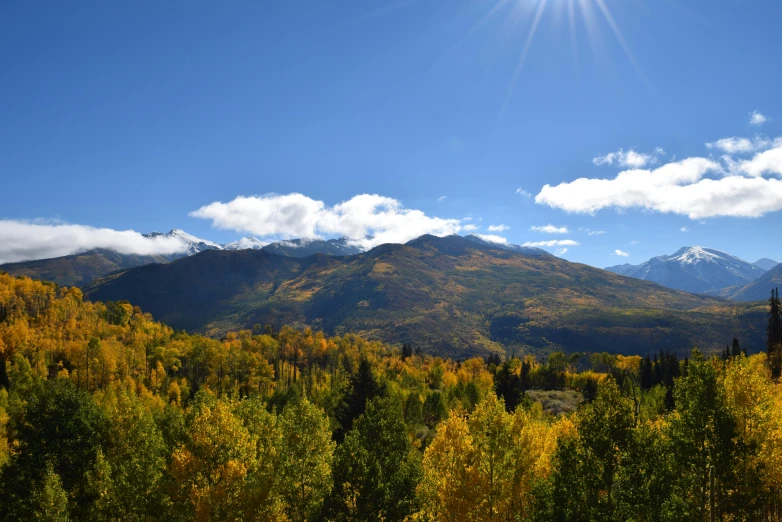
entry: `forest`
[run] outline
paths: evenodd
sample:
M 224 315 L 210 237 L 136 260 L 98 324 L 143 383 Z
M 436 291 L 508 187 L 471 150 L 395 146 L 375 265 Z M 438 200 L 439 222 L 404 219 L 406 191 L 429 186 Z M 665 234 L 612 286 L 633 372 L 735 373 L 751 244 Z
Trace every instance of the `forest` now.
M 776 521 L 782 518 L 782 390 L 778 382 L 782 349 L 782 324 L 778 294 L 769 300 L 767 351 L 747 355 L 737 339 L 724 349 L 694 348 L 686 357 L 662 351 L 645 357 L 603 353 L 553 353 L 543 360 L 522 352 L 455 361 L 422 353 L 414 344 L 394 346 L 348 334 L 330 338 L 317 331 L 260 325 L 216 339 L 173 330 L 127 302 L 85 302 L 80 290 L 0 273 L 0 516 L 1 520 L 332 521 Z

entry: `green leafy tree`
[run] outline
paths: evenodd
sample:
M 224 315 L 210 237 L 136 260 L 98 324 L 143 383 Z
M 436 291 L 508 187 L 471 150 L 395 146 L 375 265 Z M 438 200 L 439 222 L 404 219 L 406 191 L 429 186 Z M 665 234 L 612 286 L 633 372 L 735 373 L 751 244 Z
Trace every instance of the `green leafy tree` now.
M 32 493 L 31 504 L 31 516 L 29 520 L 37 522 L 66 522 L 70 520 L 68 512 L 68 496 L 62 485 L 60 478 L 51 464 L 47 464 L 42 479 Z
M 432 391 L 427 395 L 422 408 L 423 421 L 429 428 L 433 428 L 441 421 L 447 417 L 448 412 L 442 392 L 438 391 Z
M 700 353 L 695 349 L 689 363 L 688 374 L 677 381 L 675 396 L 677 407 L 676 414 L 672 416 L 667 430 L 676 464 L 674 494 L 680 520 L 702 520 L 709 514 L 710 470 L 713 465 L 718 489 L 727 494 L 718 500 L 718 509 L 722 510 L 730 504 L 729 491 L 735 480 L 734 472 L 738 447 L 734 443 L 737 424 L 724 403 L 722 388 L 718 385 L 717 370 L 712 362 L 704 360 Z
M 73 501 L 73 518 L 84 518 L 94 500 L 87 487 L 87 476 L 94 467 L 99 451 L 105 447 L 107 422 L 106 416 L 97 406 L 86 392 L 78 390 L 70 380 L 57 379 L 41 384 L 29 400 L 23 421 L 17 426 L 17 449 L 10 463 L 3 470 L 0 498 L 7 514 L 18 521 L 32 517 L 30 509 L 30 493 L 43 479 L 49 465 L 60 478 L 63 488 Z
M 354 423 L 354 427 L 336 451 L 334 465 L 334 486 L 327 505 L 327 520 L 376 520 L 401 521 L 416 509 L 415 490 L 422 474 L 420 456 L 412 447 L 400 403 L 392 398 L 372 400 L 367 406 L 366 412 Z
M 323 500 L 330 491 L 332 486 L 331 469 L 335 444 L 332 440 L 327 416 L 304 397 L 299 403 L 288 407 L 280 418 L 281 434 L 279 454 L 280 458 L 279 474 L 280 478 L 280 490 L 285 503 L 285 510 L 288 517 L 295 522 L 300 522 L 313 519 L 320 510 Z

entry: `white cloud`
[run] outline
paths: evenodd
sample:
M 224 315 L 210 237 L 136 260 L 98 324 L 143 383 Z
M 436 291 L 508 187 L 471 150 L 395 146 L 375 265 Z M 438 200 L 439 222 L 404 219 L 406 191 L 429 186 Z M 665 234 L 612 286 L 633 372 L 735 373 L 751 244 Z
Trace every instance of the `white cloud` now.
M 467 231 L 473 231 L 478 229 L 479 227 L 473 224 L 464 224 L 466 225 L 462 225 L 462 230 Z
M 680 232 L 689 232 L 690 229 L 689 228 L 685 226 L 685 227 L 680 228 Z
M 462 219 L 462 221 L 472 221 L 473 219 L 473 217 L 471 216 L 467 216 Z
M 714 142 L 710 142 L 706 143 L 706 147 L 712 149 L 717 149 L 728 154 L 746 154 L 782 146 L 782 138 L 771 139 L 763 136 L 756 136 L 752 138 L 740 137 L 730 137 L 721 139 Z
M 297 238 L 312 239 L 327 236 L 344 235 L 354 240 L 357 245 L 367 248 L 386 243 L 403 243 L 425 234 L 443 236 L 458 233 L 462 228 L 458 219 L 446 219 L 428 216 L 420 210 L 406 209 L 398 200 L 378 195 L 362 194 L 330 207 L 321 201 L 314 200 L 301 194 L 294 193 L 289 195 L 240 196 L 226 203 L 214 202 L 190 213 L 192 217 L 209 219 L 216 228 L 252 234 L 261 238 Z
M 64 256 L 98 248 L 109 249 L 124 254 L 153 255 L 162 255 L 183 252 L 187 247 L 180 239 L 173 237 L 162 237 L 146 238 L 140 233 L 130 230 L 123 231 L 72 224 L 49 223 L 45 220 L 24 221 L 14 220 L 0 220 L 0 263 L 15 262 L 36 259 L 41 259 Z
M 640 153 L 632 149 L 625 151 L 623 149 L 593 158 L 592 162 L 597 166 L 608 165 L 617 165 L 621 167 L 634 168 L 641 168 L 658 162 L 657 155 L 663 155 L 665 151 L 658 146 L 653 154 Z
M 749 124 L 757 126 L 761 125 L 767 121 L 769 118 L 758 111 L 754 111 L 749 114 Z
M 498 225 L 491 225 L 487 227 L 487 230 L 491 232 L 502 232 L 506 230 L 510 229 L 510 227 L 506 225 L 502 224 Z
M 532 231 L 553 234 L 566 234 L 570 232 L 566 226 L 558 227 L 549 224 L 544 226 L 534 226 L 530 227 L 531 232 Z
M 606 233 L 606 231 L 602 230 L 591 230 L 587 228 L 585 230 L 589 236 L 593 236 L 602 235 Z
M 568 248 L 562 248 L 556 252 L 557 257 L 558 256 L 561 256 L 565 254 L 568 250 Z
M 508 240 L 502 236 L 487 234 L 477 234 L 477 237 L 489 242 L 494 243 L 503 244 L 507 244 Z
M 629 257 L 630 254 L 628 252 L 618 249 L 616 249 L 612 255 L 614 255 L 624 257 Z
M 639 208 L 661 212 L 685 215 L 694 220 L 717 216 L 756 217 L 782 209 L 782 180 L 764 177 L 764 175 L 782 175 L 782 140 L 776 139 L 774 148 L 758 153 L 751 159 L 730 163 L 726 167 L 711 159 L 696 157 L 668 163 L 654 169 L 632 169 L 621 172 L 613 179 L 581 178 L 555 186 L 545 185 L 534 200 L 538 203 L 571 212 L 592 214 L 604 208 L 624 209 Z
M 637 240 L 633 240 L 629 243 L 632 245 L 636 245 L 640 243 L 641 242 Z
M 532 242 L 526 242 L 521 246 L 530 247 L 543 247 L 566 246 L 576 246 L 580 244 L 577 241 L 566 239 L 564 240 L 551 240 Z
M 447 198 L 447 196 L 443 195 L 444 196 L 440 196 L 437 200 L 438 202 L 442 202 L 446 200 Z
M 523 188 L 517 188 L 515 193 L 523 197 L 530 198 L 532 197 L 532 194 L 527 191 L 522 189 Z

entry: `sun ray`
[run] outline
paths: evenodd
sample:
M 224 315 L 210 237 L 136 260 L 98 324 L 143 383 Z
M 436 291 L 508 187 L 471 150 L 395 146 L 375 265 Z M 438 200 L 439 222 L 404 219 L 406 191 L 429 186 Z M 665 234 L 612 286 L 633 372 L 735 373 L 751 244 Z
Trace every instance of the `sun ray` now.
M 525 61 L 544 11 L 548 0 L 539 0 L 539 3 L 533 19 L 531 27 L 518 62 L 502 105 L 501 113 L 505 113 L 506 110 L 515 89 L 515 86 Z
M 568 19 L 570 35 L 571 45 L 571 51 L 572 53 L 574 70 L 577 70 L 578 57 L 577 50 L 576 32 L 575 21 L 575 0 L 568 0 L 567 4 L 568 12 Z
M 624 38 L 619 28 L 604 1 L 605 0 L 594 0 L 613 32 L 631 63 L 644 84 L 651 90 L 651 86 L 639 64 L 635 58 Z

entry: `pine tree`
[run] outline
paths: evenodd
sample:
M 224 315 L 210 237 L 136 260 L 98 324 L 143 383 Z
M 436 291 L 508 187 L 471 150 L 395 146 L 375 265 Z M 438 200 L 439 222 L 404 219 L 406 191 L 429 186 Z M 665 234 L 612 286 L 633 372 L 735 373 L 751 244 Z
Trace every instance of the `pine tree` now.
M 782 367 L 782 356 L 780 344 L 782 344 L 782 322 L 781 309 L 778 289 L 773 289 L 769 301 L 770 308 L 769 311 L 769 317 L 767 331 L 767 349 L 768 359 L 771 369 L 773 379 L 779 378 Z

